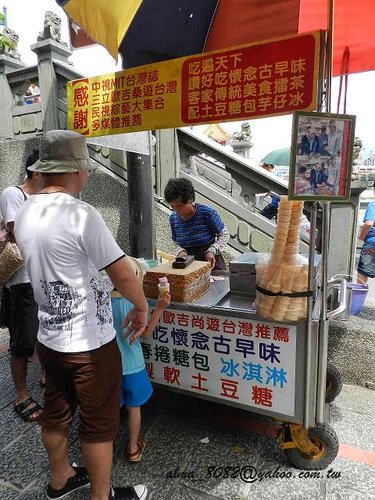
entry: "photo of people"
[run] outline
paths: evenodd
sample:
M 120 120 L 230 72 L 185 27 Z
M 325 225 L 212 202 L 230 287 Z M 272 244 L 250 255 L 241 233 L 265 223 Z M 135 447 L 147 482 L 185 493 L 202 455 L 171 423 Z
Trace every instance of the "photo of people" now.
M 328 199 L 343 200 L 348 199 L 352 160 L 352 150 L 353 146 L 355 117 L 350 115 L 336 115 L 325 113 L 316 113 L 298 112 L 294 114 L 292 145 L 292 154 L 289 181 L 289 198 L 294 199 Z

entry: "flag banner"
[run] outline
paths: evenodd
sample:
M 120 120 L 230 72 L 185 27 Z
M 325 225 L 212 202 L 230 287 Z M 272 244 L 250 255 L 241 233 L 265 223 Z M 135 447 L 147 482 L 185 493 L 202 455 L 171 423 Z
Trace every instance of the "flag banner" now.
M 285 114 L 300 110 L 314 110 L 317 106 L 317 85 L 319 73 L 320 31 L 261 43 L 241 46 L 142 66 L 110 74 L 70 81 L 67 86 L 68 104 L 68 125 L 70 129 L 89 137 L 228 121 L 233 121 Z

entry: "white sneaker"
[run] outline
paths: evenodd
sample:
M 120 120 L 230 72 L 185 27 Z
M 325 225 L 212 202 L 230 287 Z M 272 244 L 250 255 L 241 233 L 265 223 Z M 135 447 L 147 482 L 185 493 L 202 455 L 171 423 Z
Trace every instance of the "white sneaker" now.
M 109 500 L 145 500 L 148 492 L 146 486 L 142 485 L 137 485 L 133 487 L 132 486 L 124 487 L 119 487 L 113 488 L 111 485 Z

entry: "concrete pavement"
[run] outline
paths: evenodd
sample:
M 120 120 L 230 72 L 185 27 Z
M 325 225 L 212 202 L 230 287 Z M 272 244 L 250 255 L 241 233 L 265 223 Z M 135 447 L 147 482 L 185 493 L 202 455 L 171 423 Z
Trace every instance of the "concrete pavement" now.
M 342 392 L 330 407 L 330 420 L 339 437 L 340 445 L 339 454 L 328 470 L 313 474 L 307 471 L 300 471 L 290 466 L 283 451 L 279 447 L 275 438 L 277 428 L 272 420 L 224 406 L 160 390 L 156 392 L 152 400 L 144 409 L 144 428 L 148 441 L 143 460 L 138 464 L 127 464 L 125 452 L 127 439 L 126 417 L 122 416 L 121 432 L 115 444 L 113 479 L 115 485 L 146 483 L 150 490 L 149 500 L 223 500 L 272 499 L 276 497 L 287 499 L 346 500 L 375 499 L 375 391 L 356 386 L 345 385 Z M 38 500 L 43 498 L 48 479 L 48 462 L 40 437 L 40 430 L 37 424 L 25 424 L 13 411 L 13 388 L 10 375 L 6 330 L 0 330 L 0 371 L 1 375 L 0 414 L 1 434 L 0 499 Z M 33 397 L 42 401 L 42 391 L 38 384 L 40 373 L 38 363 L 30 363 L 29 384 Z M 72 461 L 82 463 L 76 419 L 70 436 Z M 239 476 L 241 471 L 257 471 L 258 476 L 254 482 L 247 482 L 239 477 L 226 478 L 220 468 L 229 466 L 238 467 L 231 470 L 231 475 Z M 77 500 L 89 499 L 88 492 L 81 492 L 68 497 Z M 272 477 L 261 478 L 262 473 Z

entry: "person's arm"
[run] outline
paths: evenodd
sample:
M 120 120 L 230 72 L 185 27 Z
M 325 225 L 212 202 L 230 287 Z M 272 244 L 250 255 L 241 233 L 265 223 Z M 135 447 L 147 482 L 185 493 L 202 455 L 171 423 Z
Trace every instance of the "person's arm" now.
M 218 213 L 213 209 L 212 209 L 208 219 L 207 223 L 215 240 L 205 252 L 205 260 L 210 263 L 211 270 L 215 268 L 216 262 L 215 256 L 222 251 L 225 245 L 229 238 L 229 234 L 225 227 L 225 226 Z
M 10 237 L 10 240 L 8 240 L 12 243 L 16 243 L 16 241 L 14 231 L 14 221 L 7 223 L 7 229 L 9 233 Z
M 183 248 L 178 245 L 176 245 L 174 252 L 174 253 L 176 257 L 179 256 L 187 255 L 187 251 Z
M 374 225 L 375 221 L 375 202 L 370 202 L 366 210 L 363 221 L 363 225 L 361 229 L 360 233 L 358 237 L 361 241 L 365 241 L 366 238 L 368 234 Z
M 134 306 L 125 319 L 123 325 L 124 328 L 128 327 L 125 337 L 131 335 L 132 343 L 137 337 L 141 336 L 147 325 L 148 313 L 148 305 L 140 282 L 134 271 L 129 259 L 127 257 L 123 257 L 107 267 L 105 269 L 113 284 L 123 297 L 130 301 Z
M 360 232 L 359 237 L 358 235 L 359 240 L 364 241 L 365 241 L 366 238 L 368 234 L 374 225 L 375 221 L 373 220 L 366 220 L 363 225 Z
M 178 256 L 187 255 L 187 253 L 185 249 L 178 244 L 175 230 L 174 223 L 172 215 L 170 217 L 170 221 L 171 233 L 172 239 L 176 246 L 174 252 L 174 253 L 176 257 Z
M 16 187 L 12 186 L 13 187 L 6 188 L 2 194 L 1 198 L 0 209 L 5 223 L 8 231 L 10 234 L 10 243 L 16 243 L 16 240 L 14 230 L 14 223 L 16 215 L 21 207 L 24 203 L 25 199 L 22 191 Z
M 225 226 L 224 226 L 223 230 L 219 233 L 218 233 L 216 237 L 216 241 L 210 246 L 206 252 L 206 253 L 210 252 L 214 255 L 223 251 L 226 245 L 229 240 L 230 236 L 229 232 Z
M 210 216 L 209 223 L 210 228 L 212 233 L 215 238 L 215 240 L 206 252 L 206 254 L 209 252 L 215 254 L 222 252 L 225 246 L 229 239 L 229 233 L 224 224 L 224 223 L 219 215 L 216 211 L 212 209 L 212 212 Z
M 160 295 L 158 299 L 149 323 L 141 336 L 144 338 L 149 338 L 152 334 L 155 329 L 156 328 L 162 313 L 169 305 L 171 301 L 171 296 L 168 292 L 167 294 Z M 130 343 L 134 342 L 132 340 Z

